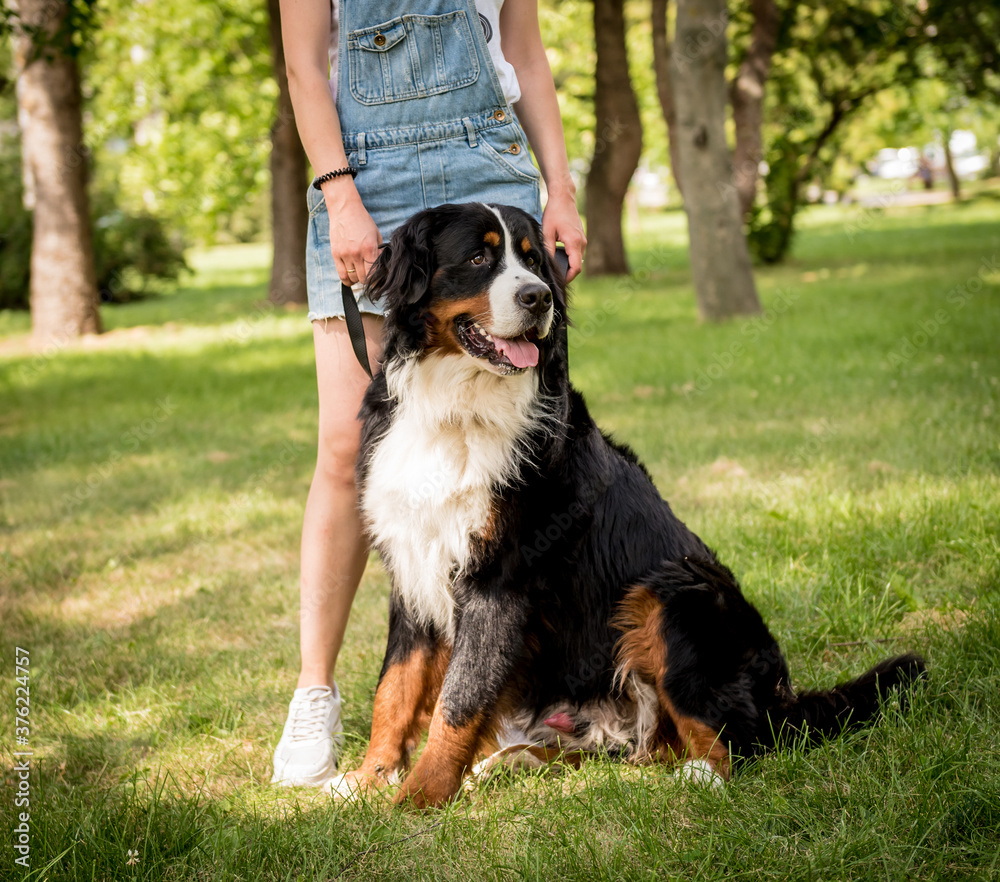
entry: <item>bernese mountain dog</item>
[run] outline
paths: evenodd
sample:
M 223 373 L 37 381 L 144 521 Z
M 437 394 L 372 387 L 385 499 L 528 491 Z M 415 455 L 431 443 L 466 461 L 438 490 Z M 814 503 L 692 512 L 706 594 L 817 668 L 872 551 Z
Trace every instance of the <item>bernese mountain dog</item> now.
M 914 654 L 893 658 L 830 691 L 795 693 L 779 645 L 728 569 L 673 513 L 632 451 L 601 433 L 567 375 L 565 279 L 543 246 L 539 225 L 521 210 L 499 205 L 445 205 L 421 212 L 396 231 L 368 277 L 367 294 L 385 301 L 384 361 L 364 397 L 358 483 L 364 521 L 391 577 L 388 645 L 374 701 L 371 741 L 361 768 L 333 780 L 333 794 L 346 795 L 402 781 L 395 800 L 421 807 L 441 804 L 455 796 L 478 756 L 489 755 L 485 765 L 543 763 L 556 757 L 574 763 L 597 751 L 633 762 L 672 762 L 697 779 L 718 782 L 729 778 L 733 760 L 773 747 L 786 734 L 812 740 L 873 718 L 887 692 L 905 687 L 924 673 L 924 662 Z M 408 775 L 410 758 L 429 727 L 426 746 Z

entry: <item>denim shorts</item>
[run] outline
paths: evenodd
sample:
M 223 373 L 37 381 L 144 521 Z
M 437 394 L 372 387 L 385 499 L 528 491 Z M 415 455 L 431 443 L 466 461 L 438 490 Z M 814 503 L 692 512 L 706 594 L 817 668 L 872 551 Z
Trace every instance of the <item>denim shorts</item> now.
M 540 176 L 532 161 L 523 130 L 515 120 L 501 125 L 488 125 L 471 133 L 462 125 L 438 127 L 446 137 L 427 139 L 425 130 L 420 140 L 364 148 L 364 162 L 355 181 L 363 202 L 379 228 L 384 241 L 388 241 L 393 231 L 417 211 L 445 203 L 480 202 L 516 205 L 540 220 Z M 331 253 L 329 219 L 323 193 L 310 185 L 307 196 L 309 219 L 306 260 L 309 320 L 344 316 L 340 279 Z M 383 308 L 362 294 L 357 298 L 361 313 L 383 315 Z M 347 156 L 351 165 L 358 165 L 358 151 L 352 149 Z M 486 122 L 495 120 L 495 112 Z

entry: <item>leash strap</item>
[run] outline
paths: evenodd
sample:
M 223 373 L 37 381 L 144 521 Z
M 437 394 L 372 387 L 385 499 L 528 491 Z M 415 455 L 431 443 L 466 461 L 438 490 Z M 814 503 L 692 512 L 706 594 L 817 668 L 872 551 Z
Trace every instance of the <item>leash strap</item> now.
M 346 322 L 353 350 L 359 363 L 369 377 L 372 378 L 372 372 L 368 357 L 365 334 L 360 312 L 352 287 L 342 283 L 342 297 Z
M 359 363 L 369 377 L 373 376 L 368 357 L 365 334 L 360 312 L 352 287 L 342 283 L 342 296 L 345 318 L 353 350 Z M 563 246 L 557 246 L 555 254 L 555 259 L 564 276 L 568 273 L 569 265 L 568 257 Z M 561 331 L 563 342 L 567 342 L 567 330 L 565 324 Z
M 568 273 L 569 265 L 569 258 L 563 246 L 557 246 L 555 250 L 555 261 L 561 270 L 563 275 L 564 279 Z M 568 367 L 568 322 L 564 322 L 561 327 L 557 332 L 560 336 L 560 341 L 564 344 Z

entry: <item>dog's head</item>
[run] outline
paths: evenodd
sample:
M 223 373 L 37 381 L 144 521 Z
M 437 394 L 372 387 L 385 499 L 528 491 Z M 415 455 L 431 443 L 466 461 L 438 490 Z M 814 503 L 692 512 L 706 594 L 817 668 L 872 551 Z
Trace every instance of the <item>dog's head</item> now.
M 557 329 L 565 322 L 566 298 L 564 276 L 545 250 L 539 224 L 524 211 L 508 206 L 471 203 L 444 205 L 418 213 L 396 230 L 368 276 L 365 293 L 373 300 L 384 299 L 387 310 L 385 330 L 385 358 L 436 353 L 467 357 L 482 369 L 501 375 L 519 374 L 544 364 L 554 350 Z

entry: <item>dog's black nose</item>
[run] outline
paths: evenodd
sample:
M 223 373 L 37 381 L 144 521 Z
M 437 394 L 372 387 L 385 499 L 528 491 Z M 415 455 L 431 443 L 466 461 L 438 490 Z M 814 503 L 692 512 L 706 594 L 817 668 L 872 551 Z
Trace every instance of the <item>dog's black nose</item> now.
M 540 315 L 548 311 L 552 304 L 552 292 L 546 285 L 538 283 L 532 283 L 519 288 L 515 295 L 517 303 L 535 315 Z

